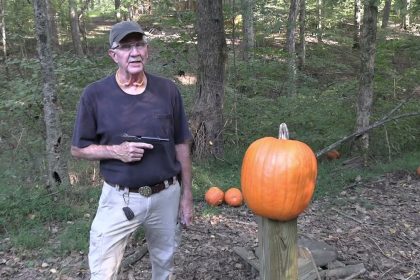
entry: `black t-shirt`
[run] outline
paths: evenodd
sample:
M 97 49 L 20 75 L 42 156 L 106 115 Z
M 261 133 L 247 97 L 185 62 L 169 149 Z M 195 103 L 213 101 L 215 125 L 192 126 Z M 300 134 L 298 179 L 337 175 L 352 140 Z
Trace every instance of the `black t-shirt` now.
M 72 141 L 72 145 L 81 148 L 94 144 L 103 145 L 114 145 L 124 142 L 121 136 L 125 133 L 130 135 L 169 138 L 168 142 L 153 143 L 154 149 L 146 149 L 142 161 L 131 163 L 124 163 L 118 160 L 100 160 L 100 166 L 101 174 L 107 182 L 124 186 L 132 187 L 155 184 L 179 174 L 181 170 L 180 163 L 176 160 L 175 145 L 187 142 L 192 138 L 185 113 L 181 95 L 175 84 L 167 79 L 147 73 L 147 87 L 141 95 L 130 95 L 123 92 L 116 82 L 114 74 L 91 84 L 86 87 L 80 99 Z

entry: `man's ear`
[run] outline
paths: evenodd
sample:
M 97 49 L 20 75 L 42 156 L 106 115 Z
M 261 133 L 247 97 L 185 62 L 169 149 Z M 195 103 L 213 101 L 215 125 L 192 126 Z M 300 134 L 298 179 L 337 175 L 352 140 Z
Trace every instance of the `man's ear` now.
M 115 51 L 114 51 L 110 49 L 109 51 L 108 49 L 108 55 L 113 59 L 115 63 L 118 63 L 116 56 L 116 55 Z

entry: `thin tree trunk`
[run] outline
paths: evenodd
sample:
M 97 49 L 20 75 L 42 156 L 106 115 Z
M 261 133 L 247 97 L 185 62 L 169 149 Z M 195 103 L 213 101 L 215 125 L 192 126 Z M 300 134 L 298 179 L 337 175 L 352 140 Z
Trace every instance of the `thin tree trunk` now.
M 235 7 L 236 5 L 235 0 L 233 0 L 231 4 L 231 12 L 233 16 L 232 17 L 232 34 L 231 39 L 232 45 L 233 63 L 233 71 L 236 72 L 236 21 L 235 23 L 236 15 L 236 11 Z
M 244 48 L 243 57 L 245 61 L 248 61 L 249 59 L 252 55 L 255 44 L 255 39 L 253 15 L 253 11 L 254 1 L 252 0 L 241 0 L 242 5 L 243 21 L 243 40 L 244 38 L 243 46 Z
M 376 47 L 377 19 L 377 7 L 376 0 L 366 0 L 364 8 L 364 12 L 362 30 L 360 43 L 361 67 L 359 82 L 359 91 L 357 103 L 356 130 L 359 131 L 363 130 L 369 126 L 372 109 L 373 96 L 374 74 Z M 367 165 L 369 144 L 369 136 L 367 132 L 359 138 L 359 144 L 365 165 Z
M 323 24 L 323 1 L 321 0 L 317 0 L 317 39 L 320 44 L 322 42 Z
M 409 12 L 408 11 L 410 3 L 409 0 L 402 0 L 402 8 L 400 9 L 401 23 L 401 28 L 406 29 L 407 29 L 408 25 L 407 24 L 407 17 L 409 20 L 409 15 L 408 17 Z
M 61 184 L 68 184 L 69 181 L 67 169 L 67 165 L 62 153 L 63 147 L 63 135 L 61 129 L 59 114 L 60 109 L 58 103 L 56 89 L 56 81 L 51 49 L 51 39 L 48 30 L 48 25 L 46 17 L 47 9 L 45 0 L 34 0 L 35 23 L 38 46 L 38 52 L 41 68 L 41 72 L 43 79 L 43 105 L 44 121 L 46 129 L 46 153 L 48 165 L 47 183 L 47 187 L 55 187 Z
M 49 32 L 51 34 L 51 38 L 52 48 L 55 51 L 59 51 L 60 44 L 59 41 L 58 30 L 57 23 L 55 17 L 55 9 L 51 0 L 46 0 L 47 10 L 47 18 L 48 22 Z
M 6 66 L 6 73 L 8 72 L 7 69 L 7 48 L 6 33 L 5 14 L 5 9 L 6 7 L 5 0 L 0 0 L 0 14 L 1 18 L 0 23 L 2 38 L 3 52 L 4 62 Z
M 77 56 L 83 56 L 84 54 L 80 37 L 81 37 L 79 26 L 79 19 L 77 11 L 77 5 L 75 0 L 69 0 L 69 9 L 71 26 L 71 30 L 73 45 L 75 52 Z
M 149 3 L 148 8 L 148 14 L 151 15 L 153 14 L 153 2 L 154 1 L 150 0 L 147 2 Z
M 197 5 L 196 0 L 188 0 L 188 9 L 191 11 L 196 11 Z
M 200 57 L 198 65 L 198 76 L 197 91 L 193 108 L 191 125 L 194 136 L 194 156 L 200 159 L 210 155 L 218 157 L 223 155 L 223 130 L 224 122 L 223 113 L 224 91 L 225 62 L 227 57 L 224 29 L 222 0 L 200 0 L 198 4 L 197 29 L 198 39 L 198 57 Z
M 81 35 L 83 39 L 83 49 L 85 54 L 88 54 L 88 43 L 87 36 L 86 21 L 86 17 L 85 15 L 91 4 L 91 3 L 95 2 L 92 0 L 84 0 L 82 7 L 80 10 L 79 17 L 79 28 Z
M 120 6 L 121 8 L 121 0 L 114 0 L 115 14 L 115 16 L 116 22 L 120 22 L 122 18 L 121 11 Z
M 383 15 L 381 28 L 386 28 L 388 25 L 390 13 L 392 0 L 386 0 L 385 3 L 385 5 L 383 11 Z
M 360 26 L 362 18 L 361 0 L 354 0 L 354 23 L 353 42 L 353 48 L 358 49 L 360 46 Z
M 297 17 L 299 10 L 299 0 L 291 0 L 289 12 L 287 29 L 286 36 L 286 49 L 288 52 L 288 96 L 292 96 L 296 95 L 296 84 L 297 68 L 296 63 L 295 40 L 295 34 Z
M 298 60 L 298 69 L 302 70 L 303 69 L 305 65 L 306 53 L 306 42 L 305 37 L 306 17 L 306 0 L 300 0 L 299 17 L 299 39 Z

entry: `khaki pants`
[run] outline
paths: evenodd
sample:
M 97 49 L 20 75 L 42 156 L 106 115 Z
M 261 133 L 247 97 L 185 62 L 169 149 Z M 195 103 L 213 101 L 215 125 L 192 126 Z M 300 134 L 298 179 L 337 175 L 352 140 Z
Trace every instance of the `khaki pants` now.
M 149 197 L 144 197 L 137 193 L 129 193 L 123 190 L 118 190 L 104 182 L 97 212 L 92 224 L 90 234 L 89 263 L 91 274 L 91 280 L 112 280 L 117 279 L 118 272 L 129 236 L 141 225 L 144 226 L 149 253 L 152 266 L 152 280 L 168 280 L 173 269 L 173 257 L 176 247 L 175 233 L 176 231 L 180 196 L 180 186 L 177 180 L 172 185 L 158 193 L 154 194 Z M 128 206 L 132 209 L 135 215 L 134 219 L 128 221 L 122 209 L 126 204 L 123 197 L 124 193 L 127 202 L 127 194 L 129 194 L 129 202 Z

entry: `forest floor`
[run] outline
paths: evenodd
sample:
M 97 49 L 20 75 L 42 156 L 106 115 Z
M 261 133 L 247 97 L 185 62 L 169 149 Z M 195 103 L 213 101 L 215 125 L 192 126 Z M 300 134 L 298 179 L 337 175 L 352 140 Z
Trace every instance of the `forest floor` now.
M 298 220 L 299 235 L 326 242 L 338 251 L 338 259 L 345 264 L 363 263 L 367 271 L 355 279 L 392 279 L 409 280 L 420 279 L 420 179 L 416 174 L 400 173 L 386 174 L 372 181 L 355 183 L 344 189 L 339 195 L 314 201 Z M 195 206 L 196 216 L 194 224 L 183 232 L 183 238 L 176 256 L 175 266 L 176 278 L 185 280 L 224 279 L 250 280 L 259 278 L 232 249 L 237 246 L 253 249 L 257 247 L 257 233 L 258 229 L 255 217 L 245 206 L 235 208 L 221 206 L 218 215 L 205 215 L 205 204 L 199 201 Z M 17 280 L 38 279 L 88 279 L 87 256 L 76 252 L 68 256 L 39 260 L 36 252 L 17 253 L 11 249 L 0 253 L 0 278 Z M 150 265 L 147 253 L 143 258 L 124 268 L 119 279 L 133 280 L 150 279 Z M 132 239 L 126 250 L 127 257 L 140 248 L 145 241 Z M 10 241 L 6 239 L 0 241 L 4 245 Z

